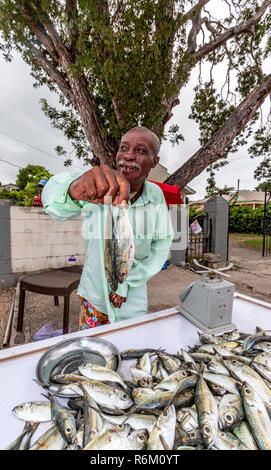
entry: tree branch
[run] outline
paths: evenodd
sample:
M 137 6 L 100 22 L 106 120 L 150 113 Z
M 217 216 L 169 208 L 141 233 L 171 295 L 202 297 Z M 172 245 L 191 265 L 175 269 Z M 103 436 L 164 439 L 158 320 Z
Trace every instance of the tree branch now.
M 184 24 L 188 21 L 192 19 L 195 15 L 199 15 L 204 6 L 208 3 L 209 3 L 210 0 L 199 0 L 199 2 L 195 5 L 187 12 L 185 14 L 181 14 L 177 15 L 176 22 L 176 29 L 178 29 Z
M 169 100 L 168 100 L 166 105 L 167 111 L 161 123 L 153 132 L 159 133 L 163 124 L 162 123 L 170 114 L 172 117 L 172 109 L 176 104 L 180 90 L 185 84 L 187 80 L 187 77 L 195 65 L 197 63 L 206 57 L 210 53 L 226 43 L 230 39 L 250 30 L 252 26 L 258 22 L 271 4 L 271 0 L 264 0 L 262 5 L 256 14 L 247 21 L 229 29 L 216 38 L 200 48 L 199 50 L 191 54 L 187 54 L 187 59 L 186 64 L 183 64 L 181 78 L 179 75 L 179 70 L 172 79 L 172 82 L 175 86 L 177 91 L 174 96 Z M 200 1 L 194 8 L 199 7 Z
M 57 52 L 54 47 L 54 45 L 52 41 L 42 24 L 34 19 L 33 15 L 30 9 L 25 6 L 23 6 L 21 10 L 21 15 L 27 20 L 28 26 L 40 41 L 55 62 L 59 63 L 59 57 Z
M 178 185 L 182 188 L 207 168 L 211 164 L 227 155 L 229 147 L 235 138 L 242 130 L 263 103 L 265 99 L 271 92 L 271 74 L 264 78 L 259 86 L 248 95 L 230 115 L 223 125 L 219 129 L 208 141 L 205 145 L 200 148 L 196 153 L 167 179 L 165 183 Z
M 263 4 L 256 14 L 247 21 L 240 24 L 231 28 L 230 28 L 215 39 L 199 49 L 199 50 L 191 54 L 191 58 L 196 62 L 201 59 L 207 56 L 208 54 L 227 42 L 231 38 L 239 35 L 250 30 L 252 26 L 256 24 L 261 18 L 263 16 L 267 9 L 271 4 L 271 0 L 264 0 Z
M 74 60 L 75 59 L 78 53 L 77 46 L 77 42 L 79 38 L 79 33 L 77 23 L 78 16 L 77 1 L 75 0 L 66 0 L 66 9 L 68 20 L 68 28 L 70 36 L 71 45 L 70 48 L 73 55 Z
M 44 53 L 36 48 L 32 46 L 31 54 L 33 62 L 38 66 L 42 68 L 57 85 L 67 100 L 72 104 L 75 109 L 77 109 L 77 105 L 73 94 L 69 84 L 62 75 L 50 61 L 46 58 Z

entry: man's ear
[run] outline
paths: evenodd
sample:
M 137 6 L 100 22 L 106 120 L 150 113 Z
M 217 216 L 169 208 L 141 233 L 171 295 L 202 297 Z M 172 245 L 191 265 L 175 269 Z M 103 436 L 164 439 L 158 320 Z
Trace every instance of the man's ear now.
M 151 166 L 151 168 L 153 168 L 157 166 L 160 160 L 160 157 L 159 156 L 155 156 L 153 162 Z

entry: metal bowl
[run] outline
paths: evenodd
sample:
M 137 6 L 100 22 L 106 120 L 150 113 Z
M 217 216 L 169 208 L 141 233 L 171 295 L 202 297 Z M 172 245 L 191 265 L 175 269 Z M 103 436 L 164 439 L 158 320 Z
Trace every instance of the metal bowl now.
M 105 366 L 110 357 L 114 354 L 114 363 L 113 370 L 117 370 L 121 361 L 120 353 L 116 347 L 110 342 L 98 338 L 78 337 L 71 339 L 62 341 L 45 352 L 39 360 L 36 369 L 36 374 L 37 380 L 46 386 L 50 391 L 56 395 L 68 398 L 78 397 L 81 394 L 76 392 L 76 386 L 74 390 L 69 386 L 55 383 L 51 379 L 52 375 L 65 374 L 70 374 L 78 370 L 78 366 L 85 363 L 92 363 Z

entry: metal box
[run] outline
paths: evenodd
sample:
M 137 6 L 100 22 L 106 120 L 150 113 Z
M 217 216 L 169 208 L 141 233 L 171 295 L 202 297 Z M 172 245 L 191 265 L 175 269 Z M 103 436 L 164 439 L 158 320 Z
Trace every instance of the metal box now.
M 184 289 L 180 295 L 181 305 L 177 308 L 182 314 L 203 331 L 210 333 L 222 333 L 236 328 L 232 321 L 232 314 L 234 291 L 234 284 L 222 279 L 214 279 L 204 276 L 203 278 L 195 281 Z

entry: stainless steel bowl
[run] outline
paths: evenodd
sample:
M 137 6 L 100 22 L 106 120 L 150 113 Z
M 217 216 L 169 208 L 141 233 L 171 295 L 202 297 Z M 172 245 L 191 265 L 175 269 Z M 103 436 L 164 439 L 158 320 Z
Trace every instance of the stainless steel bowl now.
M 117 370 L 121 361 L 120 353 L 116 347 L 111 343 L 99 338 L 78 337 L 71 339 L 65 340 L 57 344 L 45 352 L 39 360 L 36 369 L 36 374 L 37 380 L 46 386 L 50 391 L 56 395 L 68 398 L 76 397 L 81 395 L 70 387 L 72 386 L 65 386 L 52 381 L 51 379 L 53 375 L 73 373 L 77 370 L 79 365 L 86 363 L 94 363 L 103 366 L 105 366 L 109 359 L 114 355 L 114 363 L 113 370 Z

